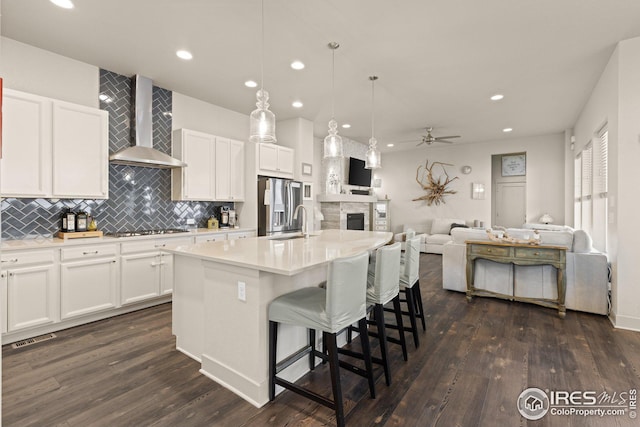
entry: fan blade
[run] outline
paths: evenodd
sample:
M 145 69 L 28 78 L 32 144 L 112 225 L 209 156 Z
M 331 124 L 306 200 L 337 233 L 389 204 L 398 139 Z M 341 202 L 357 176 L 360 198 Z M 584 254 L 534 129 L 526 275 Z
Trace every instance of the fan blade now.
M 416 147 L 420 146 L 420 145 L 425 143 L 424 139 L 423 141 L 420 141 L 417 145 L 416 143 Z
M 398 144 L 412 142 L 416 142 L 421 140 L 417 138 L 414 139 L 406 140 L 405 140 L 393 142 L 394 144 Z
M 453 141 L 443 140 L 438 138 L 436 141 L 436 142 L 447 143 L 454 143 Z
M 439 136 L 441 137 L 437 137 L 434 139 L 439 140 L 454 138 L 458 138 L 461 136 Z

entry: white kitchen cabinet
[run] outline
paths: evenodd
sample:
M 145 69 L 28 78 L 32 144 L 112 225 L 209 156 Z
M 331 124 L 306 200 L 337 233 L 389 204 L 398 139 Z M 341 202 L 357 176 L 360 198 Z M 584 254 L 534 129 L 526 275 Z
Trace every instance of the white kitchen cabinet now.
M 94 108 L 58 101 L 54 101 L 53 106 L 53 171 L 52 192 L 55 197 L 68 198 L 108 199 L 109 150 L 108 112 Z
M 208 242 L 221 241 L 226 240 L 228 234 L 224 233 L 218 233 L 216 234 L 212 234 L 206 235 L 196 236 L 195 241 L 195 243 L 201 243 Z
M 117 291 L 118 269 L 116 245 L 93 245 L 61 249 L 60 292 L 61 320 L 63 320 L 118 307 Z
M 239 232 L 229 232 L 227 235 L 227 240 L 233 240 L 251 237 L 255 237 L 256 234 L 255 231 L 241 231 Z
M 121 247 L 121 275 L 120 300 L 123 305 L 135 303 L 171 293 L 173 288 L 173 256 L 161 250 L 168 245 L 192 244 L 192 238 L 164 238 L 162 239 L 152 239 L 135 242 L 124 242 Z
M 6 330 L 10 332 L 32 327 L 53 323 L 59 320 L 59 300 L 57 288 L 58 283 L 53 250 L 7 252 L 2 254 L 2 264 L 3 268 L 0 272 L 0 278 L 2 282 L 2 292 L 6 292 L 6 307 L 3 307 L 3 317 L 6 313 Z
M 7 89 L 4 94 L 3 158 L 1 172 L 1 196 L 24 197 L 84 198 L 101 199 L 108 199 L 108 112 L 94 108 L 70 103 L 40 96 Z
M 181 160 L 186 163 L 186 167 L 172 169 L 172 200 L 211 201 L 215 200 L 215 183 L 216 179 L 214 167 L 215 163 L 216 139 L 213 135 L 185 129 L 181 129 L 173 131 L 172 148 L 172 156 Z
M 216 137 L 215 171 L 216 179 L 216 199 L 220 201 L 244 201 L 244 165 L 245 151 L 243 142 L 220 137 Z
M 268 143 L 260 143 L 258 146 L 258 174 L 270 176 L 273 175 L 283 177 L 293 177 L 294 167 L 294 150 L 290 148 Z
M 51 151 L 52 127 L 51 129 L 52 102 L 47 98 L 11 90 L 5 89 L 3 95 L 2 159 L 0 170 L 0 191 L 3 197 L 32 197 L 36 198 L 49 196 L 51 192 L 51 170 L 52 166 Z

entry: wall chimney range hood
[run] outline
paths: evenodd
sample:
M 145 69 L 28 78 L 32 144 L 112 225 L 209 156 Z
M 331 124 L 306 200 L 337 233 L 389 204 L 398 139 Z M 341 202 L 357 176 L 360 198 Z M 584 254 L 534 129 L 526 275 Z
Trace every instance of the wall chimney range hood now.
M 110 155 L 109 160 L 113 164 L 136 166 L 154 168 L 177 168 L 187 166 L 185 163 L 153 148 L 152 137 L 152 105 L 153 83 L 151 79 L 137 75 L 134 78 L 133 100 L 134 104 L 133 115 L 131 122 L 132 130 L 133 145 Z

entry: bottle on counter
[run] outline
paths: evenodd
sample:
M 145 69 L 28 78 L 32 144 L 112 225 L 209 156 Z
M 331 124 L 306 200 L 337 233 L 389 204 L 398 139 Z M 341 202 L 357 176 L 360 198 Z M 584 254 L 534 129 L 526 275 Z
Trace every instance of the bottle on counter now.
M 62 213 L 61 220 L 61 230 L 62 232 L 66 232 L 67 230 L 67 211 L 65 211 Z
M 82 211 L 77 214 L 76 215 L 76 231 L 80 232 L 84 232 L 87 231 L 88 219 L 87 213 L 83 211 Z
M 87 224 L 88 222 L 87 229 L 89 231 L 96 231 L 97 229 L 97 222 L 94 217 L 89 215 L 87 219 Z
M 218 220 L 213 216 L 212 216 L 208 219 L 207 224 L 207 228 L 210 229 L 218 229 L 219 223 L 218 225 Z
M 70 232 L 75 232 L 76 230 L 76 216 L 74 212 L 72 212 L 69 208 L 66 213 L 65 215 L 66 219 L 66 229 L 63 231 Z

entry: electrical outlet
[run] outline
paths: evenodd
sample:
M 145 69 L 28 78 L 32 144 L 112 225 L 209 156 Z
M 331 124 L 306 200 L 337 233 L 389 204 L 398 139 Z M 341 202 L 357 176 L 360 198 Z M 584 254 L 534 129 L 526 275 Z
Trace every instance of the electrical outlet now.
M 186 222 L 187 225 L 195 225 L 195 219 L 191 218 L 189 219 L 187 219 Z
M 237 291 L 238 293 L 238 299 L 241 301 L 246 301 L 246 286 L 245 282 L 241 282 L 239 281 L 237 285 L 238 287 Z

